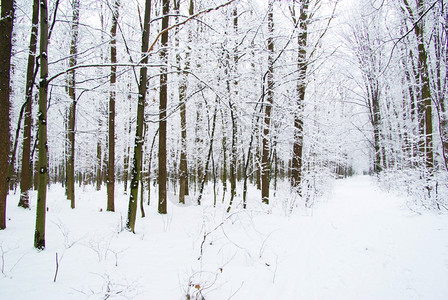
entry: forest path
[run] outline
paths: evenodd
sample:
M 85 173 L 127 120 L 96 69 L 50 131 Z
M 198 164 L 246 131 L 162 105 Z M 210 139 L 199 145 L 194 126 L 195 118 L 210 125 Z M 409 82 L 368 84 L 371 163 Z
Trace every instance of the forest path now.
M 337 181 L 332 195 L 327 202 L 319 203 L 312 216 L 303 220 L 289 228 L 283 237 L 284 242 L 278 240 L 280 248 L 289 249 L 277 269 L 276 281 L 284 287 L 275 291 L 281 291 L 281 299 L 447 299 L 448 295 L 448 224 L 446 216 L 428 212 L 421 215 L 412 212 L 406 207 L 404 199 L 379 190 L 371 177 L 362 176 L 343 180 Z

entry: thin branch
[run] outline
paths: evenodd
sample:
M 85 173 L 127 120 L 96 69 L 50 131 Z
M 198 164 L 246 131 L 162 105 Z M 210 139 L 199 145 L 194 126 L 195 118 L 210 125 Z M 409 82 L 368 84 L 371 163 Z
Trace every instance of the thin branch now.
M 191 20 L 199 16 L 200 15 L 211 12 L 211 11 L 218 10 L 234 2 L 236 0 L 232 0 L 213 8 L 209 8 L 201 11 L 191 16 L 185 20 L 179 23 L 173 25 L 159 32 L 158 34 L 151 45 L 148 50 L 148 53 L 152 51 L 155 45 L 162 35 L 163 34 L 177 27 L 181 26 L 185 24 Z

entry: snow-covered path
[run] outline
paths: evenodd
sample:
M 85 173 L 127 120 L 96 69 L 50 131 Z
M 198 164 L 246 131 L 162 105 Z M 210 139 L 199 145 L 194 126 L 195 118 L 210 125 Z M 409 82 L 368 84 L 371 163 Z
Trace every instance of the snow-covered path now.
M 226 204 L 213 208 L 211 198 L 205 197 L 202 206 L 179 207 L 170 203 L 168 216 L 158 215 L 154 206 L 147 208 L 147 218 L 138 218 L 136 234 L 120 230 L 127 212 L 127 196 L 122 195 L 116 202 L 117 213 L 104 212 L 105 191 L 78 190 L 78 207 L 71 211 L 60 187 L 54 185 L 49 192 L 47 222 L 47 250 L 39 252 L 32 248 L 32 236 L 34 228 L 35 208 L 24 210 L 16 206 L 18 194 L 8 197 L 8 229 L 0 232 L 0 262 L 2 269 L 0 276 L 0 299 L 184 299 L 187 293 L 194 299 L 200 292 L 207 300 L 236 299 L 247 300 L 258 299 L 448 299 L 448 215 L 425 211 L 420 215 L 407 209 L 404 199 L 379 190 L 371 177 L 362 176 L 336 181 L 333 192 L 328 198 L 319 200 L 311 210 L 295 209 L 292 214 L 286 213 L 287 193 L 273 197 L 271 207 L 263 206 L 259 203 L 259 191 L 252 190 L 248 210 L 234 209 L 230 216 L 225 213 Z M 54 282 L 56 253 L 59 253 L 60 267 L 56 282 Z
M 280 249 L 286 249 L 282 264 L 278 265 L 275 282 L 283 287 L 260 292 L 260 296 L 268 294 L 267 299 L 285 299 L 448 299 L 448 216 L 426 212 L 422 216 L 412 212 L 405 206 L 404 200 L 377 189 L 372 179 L 368 177 L 358 177 L 337 182 L 332 196 L 327 203 L 320 203 L 311 217 L 303 217 L 282 230 L 282 237 L 277 241 Z

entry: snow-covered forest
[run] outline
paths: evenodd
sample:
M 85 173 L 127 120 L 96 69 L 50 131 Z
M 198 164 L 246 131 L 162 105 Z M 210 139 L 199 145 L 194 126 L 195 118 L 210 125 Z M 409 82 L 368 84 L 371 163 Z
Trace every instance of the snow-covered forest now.
M 0 298 L 11 299 L 109 299 L 387 299 L 446 299 L 448 295 L 448 211 L 448 0 L 1 0 L 0 42 Z

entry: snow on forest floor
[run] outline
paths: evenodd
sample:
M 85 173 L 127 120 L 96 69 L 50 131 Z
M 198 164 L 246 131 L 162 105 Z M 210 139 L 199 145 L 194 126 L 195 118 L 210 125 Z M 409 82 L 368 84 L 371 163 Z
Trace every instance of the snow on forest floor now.
M 47 247 L 42 253 L 33 248 L 35 213 L 35 193 L 31 211 L 17 208 L 18 195 L 10 195 L 8 199 L 8 228 L 0 232 L 0 299 L 185 299 L 187 294 L 195 299 L 239 299 L 448 299 L 448 215 L 425 211 L 421 214 L 409 211 L 403 198 L 379 190 L 371 177 L 362 176 L 336 181 L 332 194 L 324 199 L 319 199 L 312 209 L 297 208 L 288 214 L 288 193 L 277 193 L 269 207 L 258 203 L 259 193 L 251 189 L 248 210 L 235 208 L 228 216 L 225 212 L 227 206 L 220 204 L 214 209 L 210 195 L 204 198 L 204 205 L 180 207 L 169 202 L 169 214 L 164 216 L 157 214 L 155 204 L 147 208 L 146 219 L 137 218 L 135 235 L 122 229 L 126 218 L 128 197 L 117 190 L 116 213 L 105 212 L 105 190 L 98 192 L 89 187 L 77 189 L 77 208 L 72 211 L 61 186 L 53 185 L 48 192 L 47 235 Z M 56 254 L 59 266 L 55 283 Z

